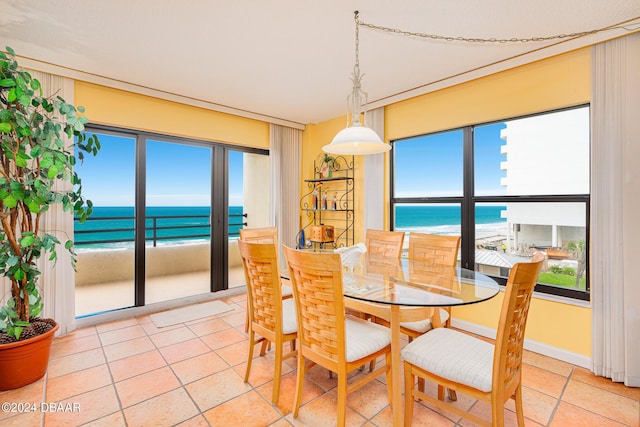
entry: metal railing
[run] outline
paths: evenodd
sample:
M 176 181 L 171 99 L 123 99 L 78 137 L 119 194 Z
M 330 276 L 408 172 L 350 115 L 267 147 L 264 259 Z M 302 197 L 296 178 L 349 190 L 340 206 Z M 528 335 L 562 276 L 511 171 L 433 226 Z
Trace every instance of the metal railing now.
M 152 242 L 153 247 L 156 247 L 158 242 L 171 240 L 178 241 L 201 239 L 210 239 L 211 224 L 209 215 L 168 215 L 166 216 L 146 216 L 146 222 L 145 233 L 145 242 Z M 101 221 L 110 221 L 114 225 L 119 223 L 124 225 L 122 226 L 83 229 L 76 224 L 74 243 L 76 247 L 100 244 L 128 242 L 135 242 L 135 216 L 111 216 L 109 217 L 88 217 L 84 224 Z M 229 214 L 229 237 L 239 237 L 239 228 L 246 227 L 247 213 L 241 214 Z M 181 220 L 196 220 L 196 223 L 179 223 Z M 238 222 L 233 222 L 237 218 L 243 218 Z M 177 219 L 178 223 L 168 223 Z M 115 233 L 120 234 L 114 238 Z M 87 235 L 87 239 L 82 238 Z

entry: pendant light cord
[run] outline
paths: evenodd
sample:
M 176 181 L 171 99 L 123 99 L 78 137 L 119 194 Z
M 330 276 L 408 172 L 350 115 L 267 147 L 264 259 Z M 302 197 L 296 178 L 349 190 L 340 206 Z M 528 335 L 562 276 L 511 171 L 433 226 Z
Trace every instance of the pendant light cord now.
M 473 38 L 458 36 L 446 36 L 435 34 L 408 31 L 395 28 L 391 28 L 364 22 L 358 19 L 359 12 L 355 11 L 356 27 L 356 47 L 357 45 L 357 38 L 358 26 L 362 26 L 374 30 L 406 36 L 440 41 L 451 42 L 480 43 L 519 43 L 538 42 L 581 37 L 615 29 L 622 29 L 630 32 L 637 31 L 640 27 L 640 23 L 633 23 L 629 25 L 623 25 L 623 24 L 585 31 L 547 36 L 540 36 L 525 38 Z M 637 20 L 640 16 L 624 21 L 627 23 Z

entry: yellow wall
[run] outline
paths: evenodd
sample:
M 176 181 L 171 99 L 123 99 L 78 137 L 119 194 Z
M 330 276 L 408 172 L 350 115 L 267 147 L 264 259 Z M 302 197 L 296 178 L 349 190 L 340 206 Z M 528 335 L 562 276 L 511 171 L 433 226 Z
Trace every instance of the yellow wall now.
M 461 127 L 466 125 L 482 123 L 587 103 L 590 99 L 590 49 L 586 48 L 526 65 L 390 105 L 385 107 L 385 141 Z M 532 301 L 527 329 L 526 337 L 544 344 L 584 356 L 591 357 L 591 309 L 536 298 Z M 311 176 L 313 159 L 331 139 L 345 124 L 344 119 L 336 119 L 310 127 L 308 138 L 303 150 L 303 178 Z M 501 294 L 492 301 L 453 309 L 453 316 L 457 319 L 492 328 L 496 327 L 502 298 Z M 356 241 L 362 241 L 362 207 L 356 210 Z M 361 174 L 360 180 L 356 179 L 357 200 L 362 200 Z M 356 176 L 362 169 L 362 160 L 356 160 Z M 389 197 L 387 182 L 385 190 L 387 201 Z M 388 205 L 385 209 L 385 219 L 388 211 Z
M 317 163 L 318 156 L 323 154 L 322 147 L 330 143 L 335 135 L 346 126 L 346 116 L 330 120 L 317 125 L 307 125 L 303 135 L 302 175 L 301 196 L 308 194 L 311 190 L 303 180 L 313 178 L 313 172 L 314 159 Z M 356 243 L 364 240 L 364 234 L 362 225 L 363 211 L 363 156 L 354 156 L 354 208 L 355 228 L 354 239 Z M 302 214 L 301 220 L 303 225 L 310 221 Z
M 90 123 L 100 124 L 210 141 L 260 148 L 269 148 L 269 123 L 177 103 L 143 95 L 80 81 L 75 81 L 74 104 L 84 106 Z

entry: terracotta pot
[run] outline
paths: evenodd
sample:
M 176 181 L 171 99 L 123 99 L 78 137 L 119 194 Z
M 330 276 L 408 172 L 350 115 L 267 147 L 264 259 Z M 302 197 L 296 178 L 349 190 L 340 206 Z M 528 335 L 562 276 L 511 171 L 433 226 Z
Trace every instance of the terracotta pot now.
M 33 383 L 43 377 L 47 369 L 53 337 L 59 326 L 57 323 L 54 328 L 45 333 L 30 339 L 7 344 L 0 344 L 0 376 L 0 391 L 11 390 Z

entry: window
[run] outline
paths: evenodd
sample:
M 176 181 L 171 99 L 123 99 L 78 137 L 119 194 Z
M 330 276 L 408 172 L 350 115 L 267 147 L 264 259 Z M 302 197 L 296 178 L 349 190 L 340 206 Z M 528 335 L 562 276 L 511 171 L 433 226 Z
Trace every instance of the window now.
M 424 135 L 393 141 L 391 176 L 391 207 L 392 229 L 399 230 L 461 235 L 460 265 L 486 273 L 504 283 L 513 263 L 528 260 L 536 250 L 546 252 L 547 259 L 535 291 L 585 300 L 589 299 L 588 267 L 589 203 L 589 106 L 580 107 L 466 127 L 436 134 Z
M 78 256 L 76 279 L 76 316 L 82 316 L 198 295 L 244 285 L 241 262 L 236 245 L 238 230 L 250 222 L 259 226 L 264 219 L 264 199 L 269 197 L 270 180 L 268 151 L 148 133 L 94 125 L 87 130 L 98 135 L 103 147 L 100 154 L 85 165 L 78 162 L 76 169 L 82 181 L 83 192 L 93 203 L 94 214 L 83 225 L 76 221 L 74 232 Z

